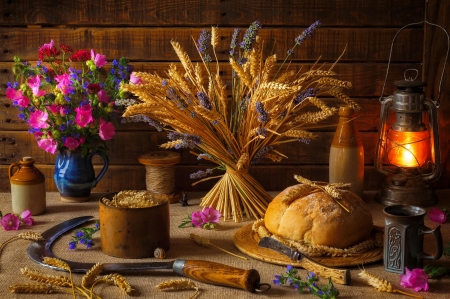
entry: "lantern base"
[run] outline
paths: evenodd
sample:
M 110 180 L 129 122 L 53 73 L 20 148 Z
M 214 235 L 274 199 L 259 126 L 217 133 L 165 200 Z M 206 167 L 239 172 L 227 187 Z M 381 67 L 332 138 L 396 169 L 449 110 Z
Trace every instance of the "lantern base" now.
M 397 174 L 393 175 L 387 176 L 381 184 L 381 189 L 375 196 L 375 201 L 387 206 L 401 204 L 423 207 L 427 207 L 435 205 L 438 200 L 434 188 L 420 177 L 409 178 L 401 174 Z

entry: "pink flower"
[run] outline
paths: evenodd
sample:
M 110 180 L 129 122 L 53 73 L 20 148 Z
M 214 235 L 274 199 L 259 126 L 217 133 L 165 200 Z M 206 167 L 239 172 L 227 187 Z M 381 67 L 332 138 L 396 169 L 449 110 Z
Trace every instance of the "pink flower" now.
M 99 134 L 102 140 L 107 140 L 112 139 L 115 134 L 115 129 L 114 125 L 110 122 L 106 122 L 105 120 L 101 119 L 100 120 Z
M 431 220 L 434 222 L 440 223 L 442 224 L 446 222 L 446 213 L 443 211 L 437 208 L 432 208 L 429 213 L 430 220 Z
M 28 210 L 26 210 L 22 212 L 20 217 L 22 221 L 25 225 L 33 225 L 33 221 L 34 221 L 32 217 L 31 212 Z
M 64 74 L 56 76 L 55 75 L 55 79 L 58 83 L 57 86 L 61 91 L 63 94 L 67 95 L 70 93 L 71 89 L 71 85 L 70 78 L 69 74 L 65 73 Z
M 137 84 L 141 84 L 142 82 L 140 78 L 136 77 L 134 72 L 133 71 L 130 75 L 130 83 Z
M 53 114 L 55 114 L 59 112 L 60 108 L 60 106 L 54 103 L 52 105 L 48 106 L 47 105 L 47 110 L 48 110 Z
M 48 117 L 48 113 L 40 110 L 33 111 L 35 112 L 30 113 L 30 117 L 29 122 L 31 127 L 36 128 L 48 128 L 49 126 L 48 122 L 47 124 Z
M 405 267 L 406 273 L 400 276 L 400 285 L 406 288 L 413 288 L 417 292 L 421 290 L 427 291 L 429 287 L 428 286 L 428 276 L 423 269 L 417 268 L 413 269 L 412 271 Z
M 58 146 L 57 142 L 51 138 L 42 138 L 37 141 L 39 147 L 52 154 L 55 154 Z
M 82 106 L 75 109 L 76 115 L 75 119 L 75 123 L 82 128 L 93 121 L 92 113 L 92 109 L 89 103 L 86 105 Z
M 35 77 L 30 77 L 28 80 L 28 84 L 32 90 L 33 94 L 34 95 L 38 97 L 39 97 L 46 94 L 46 92 L 42 90 L 40 90 L 41 80 L 40 81 L 40 76 L 33 76 Z
M 92 48 L 91 50 L 91 58 L 96 66 L 100 68 L 104 66 L 107 62 L 106 60 L 106 56 L 101 54 L 95 54 L 94 50 Z
M 8 87 L 6 91 L 6 96 L 10 99 L 14 101 L 17 101 L 17 105 L 21 107 L 26 107 L 29 105 L 30 101 L 26 96 L 24 96 L 21 90 L 17 90 L 13 88 L 9 87 Z
M 53 39 L 49 42 L 51 43 L 45 44 L 43 44 L 39 49 L 39 51 L 46 51 L 44 50 L 50 51 L 54 46 L 54 41 Z
M 65 139 L 64 146 L 68 147 L 71 150 L 75 150 L 80 144 L 78 140 L 72 137 L 69 137 Z
M 204 223 L 218 223 L 219 220 L 221 216 L 221 213 L 217 210 L 212 207 L 205 207 L 201 212 L 201 217 Z
M 4 229 L 8 231 L 11 230 L 18 230 L 20 223 L 20 219 L 15 215 L 10 213 L 3 216 L 0 222 Z
M 110 98 L 107 92 L 108 91 L 101 89 L 103 90 L 100 90 L 97 94 L 98 98 L 100 102 L 108 103 Z
M 201 227 L 203 225 L 203 221 L 201 216 L 202 214 L 201 210 L 196 212 L 194 212 L 191 214 L 192 224 L 197 227 Z

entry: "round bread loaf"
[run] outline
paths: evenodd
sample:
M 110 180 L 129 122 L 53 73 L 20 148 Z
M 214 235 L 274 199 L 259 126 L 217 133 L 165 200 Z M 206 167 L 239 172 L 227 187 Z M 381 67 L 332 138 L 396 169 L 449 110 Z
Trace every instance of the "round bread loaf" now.
M 296 241 L 305 241 L 314 245 L 322 245 L 337 248 L 347 248 L 367 239 L 371 233 L 373 228 L 373 223 L 372 216 L 367 206 L 360 197 L 349 191 L 342 190 L 342 199 L 338 199 L 350 212 L 345 211 L 331 196 L 322 191 L 309 194 L 305 196 L 295 199 L 289 203 L 283 202 L 284 196 L 295 186 L 291 186 L 286 189 L 276 196 L 268 207 L 264 219 L 265 226 L 271 233 L 284 238 Z

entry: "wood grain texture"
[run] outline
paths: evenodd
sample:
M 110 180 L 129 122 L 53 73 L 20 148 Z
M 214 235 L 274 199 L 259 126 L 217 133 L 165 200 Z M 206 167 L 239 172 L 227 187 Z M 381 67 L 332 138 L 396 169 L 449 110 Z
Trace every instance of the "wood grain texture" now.
M 95 1 L 83 0 L 72 1 L 68 0 L 56 1 L 46 0 L 24 0 L 20 1 L 3 1 L 0 8 L 3 12 L 0 21 L 0 25 L 53 25 L 78 26 L 87 24 L 101 26 L 203 26 L 213 24 L 221 24 L 231 26 L 246 26 L 254 20 L 258 20 L 267 26 L 307 26 L 319 19 L 330 26 L 398 26 L 423 19 L 424 1 L 420 0 L 411 0 L 406 4 L 400 1 L 380 0 L 361 1 L 355 0 L 340 0 L 336 1 L 322 0 L 265 1 L 255 0 L 212 0 L 207 2 L 199 0 L 138 0 L 117 1 L 111 0 L 99 0 Z
M 352 82 L 352 88 L 345 90 L 347 95 L 351 97 L 373 97 L 378 100 L 380 96 L 386 74 L 387 64 L 373 63 L 338 63 L 333 69 L 338 75 L 338 79 Z M 404 76 L 404 72 L 408 69 L 417 69 L 421 75 L 421 63 L 391 63 L 385 91 L 385 95 L 393 94 L 396 89 L 393 82 L 399 80 L 403 80 Z M 134 71 L 141 71 L 153 73 L 155 72 L 166 78 L 165 73 L 169 67 L 169 63 L 164 62 L 154 63 L 131 63 L 134 67 Z M 221 76 L 228 87 L 228 93 L 230 93 L 231 79 L 232 73 L 231 68 L 228 63 L 220 63 L 221 72 Z M 14 77 L 8 71 L 8 75 L 0 76 L 0 95 L 4 95 L 7 82 L 15 82 Z M 308 63 L 294 63 L 289 66 L 289 70 L 299 71 L 304 72 L 312 68 L 312 64 Z M 3 64 L 6 69 L 12 67 L 12 63 L 0 63 L 0 69 Z M 327 70 L 331 66 L 330 62 L 324 65 L 323 69 Z M 278 68 L 274 66 L 273 71 L 274 75 Z M 177 62 L 175 65 L 182 67 Z
M 37 48 L 53 39 L 56 45 L 63 43 L 69 45 L 74 49 L 94 48 L 97 52 L 106 55 L 107 59 L 125 57 L 132 61 L 179 61 L 170 43 L 171 40 L 177 40 L 193 61 L 201 61 L 196 49 L 195 44 L 203 28 L 102 28 L 83 27 L 74 29 L 48 28 L 27 29 L 15 28 L 0 28 L 0 38 L 3 48 L 0 52 L 0 61 L 12 61 L 14 56 L 18 56 L 24 61 L 37 59 Z M 320 56 L 323 61 L 336 61 L 347 45 L 347 50 L 340 61 L 386 62 L 389 57 L 390 44 L 397 30 L 389 28 L 378 29 L 370 28 L 319 28 L 314 32 L 314 37 L 307 40 L 291 54 L 290 60 L 315 61 Z M 264 47 L 265 55 L 276 54 L 279 60 L 284 60 L 287 50 L 294 46 L 294 39 L 307 28 L 261 28 L 257 34 L 264 40 Z M 420 62 L 422 58 L 423 28 L 409 28 L 397 38 L 397 43 L 401 46 L 395 48 L 392 57 L 393 61 L 412 62 Z M 218 60 L 225 61 L 229 58 L 230 44 L 233 28 L 219 28 L 220 43 L 217 48 Z M 241 31 L 240 40 L 244 34 L 244 30 Z M 210 25 L 204 28 L 210 30 Z M 37 45 L 32 47 L 27 45 Z
M 209 284 L 225 286 L 243 289 L 249 292 L 255 292 L 255 289 L 259 287 L 260 280 L 260 276 L 257 270 L 253 269 L 247 270 L 237 268 L 226 265 L 213 262 L 197 260 L 185 260 L 184 265 L 183 272 L 186 277 Z

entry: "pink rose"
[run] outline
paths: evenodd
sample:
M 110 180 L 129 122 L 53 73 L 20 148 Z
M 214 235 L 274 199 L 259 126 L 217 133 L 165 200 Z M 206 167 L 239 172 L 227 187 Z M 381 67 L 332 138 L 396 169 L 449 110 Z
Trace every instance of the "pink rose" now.
M 36 110 L 35 112 L 30 113 L 30 117 L 29 122 L 31 127 L 36 128 L 48 128 L 49 126 L 48 122 L 47 124 L 48 117 L 48 113 L 40 110 Z
M 76 114 L 75 121 L 77 125 L 83 128 L 84 127 L 88 124 L 92 122 L 94 120 L 92 116 L 92 109 L 89 103 L 86 105 L 82 106 L 75 109 Z
M 58 146 L 56 141 L 51 138 L 42 138 L 37 141 L 39 147 L 52 154 L 55 154 Z
M 4 228 L 4 229 L 8 231 L 11 230 L 18 230 L 20 223 L 20 219 L 15 215 L 10 213 L 5 215 L 4 215 L 1 220 L 0 223 Z
M 205 207 L 201 212 L 201 217 L 204 223 L 218 223 L 221 216 L 221 213 L 217 210 L 212 207 Z
M 197 227 L 201 227 L 203 225 L 203 221 L 201 216 L 202 212 L 200 211 L 196 211 L 198 212 L 194 212 L 191 214 L 192 224 Z
M 42 90 L 40 90 L 41 80 L 40 81 L 40 76 L 33 76 L 35 77 L 30 77 L 28 80 L 28 84 L 32 90 L 34 96 L 39 97 L 46 94 L 46 92 Z
M 64 74 L 56 76 L 55 75 L 55 79 L 58 83 L 57 86 L 61 91 L 63 94 L 67 95 L 70 93 L 71 89 L 71 85 L 70 78 L 69 74 L 65 73 Z
M 32 217 L 31 212 L 28 210 L 26 210 L 22 212 L 20 217 L 22 221 L 25 225 L 33 225 L 33 221 L 34 221 Z
M 106 122 L 105 120 L 101 119 L 100 120 L 99 134 L 102 140 L 107 140 L 112 139 L 115 134 L 115 129 L 114 125 L 110 122 Z
M 136 77 L 134 72 L 133 71 L 130 75 L 130 80 L 129 78 L 130 83 L 137 84 L 141 84 L 142 82 L 140 78 Z
M 107 92 L 108 91 L 101 89 L 103 90 L 100 90 L 97 94 L 97 96 L 100 102 L 107 103 L 108 103 L 110 98 Z
M 91 58 L 95 65 L 100 68 L 107 64 L 106 57 L 107 56 L 100 54 L 95 54 L 94 50 L 92 48 L 91 50 Z
M 64 146 L 65 146 L 71 150 L 75 150 L 80 144 L 78 140 L 72 137 L 67 137 L 64 142 Z
M 431 220 L 434 222 L 440 223 L 442 224 L 446 222 L 446 213 L 443 211 L 437 208 L 432 208 L 429 212 L 430 221 Z
M 400 285 L 406 288 L 413 288 L 417 292 L 421 290 L 427 291 L 429 287 L 428 286 L 428 276 L 423 269 L 417 268 L 412 270 L 412 271 L 407 268 L 405 268 L 406 273 L 400 276 Z

